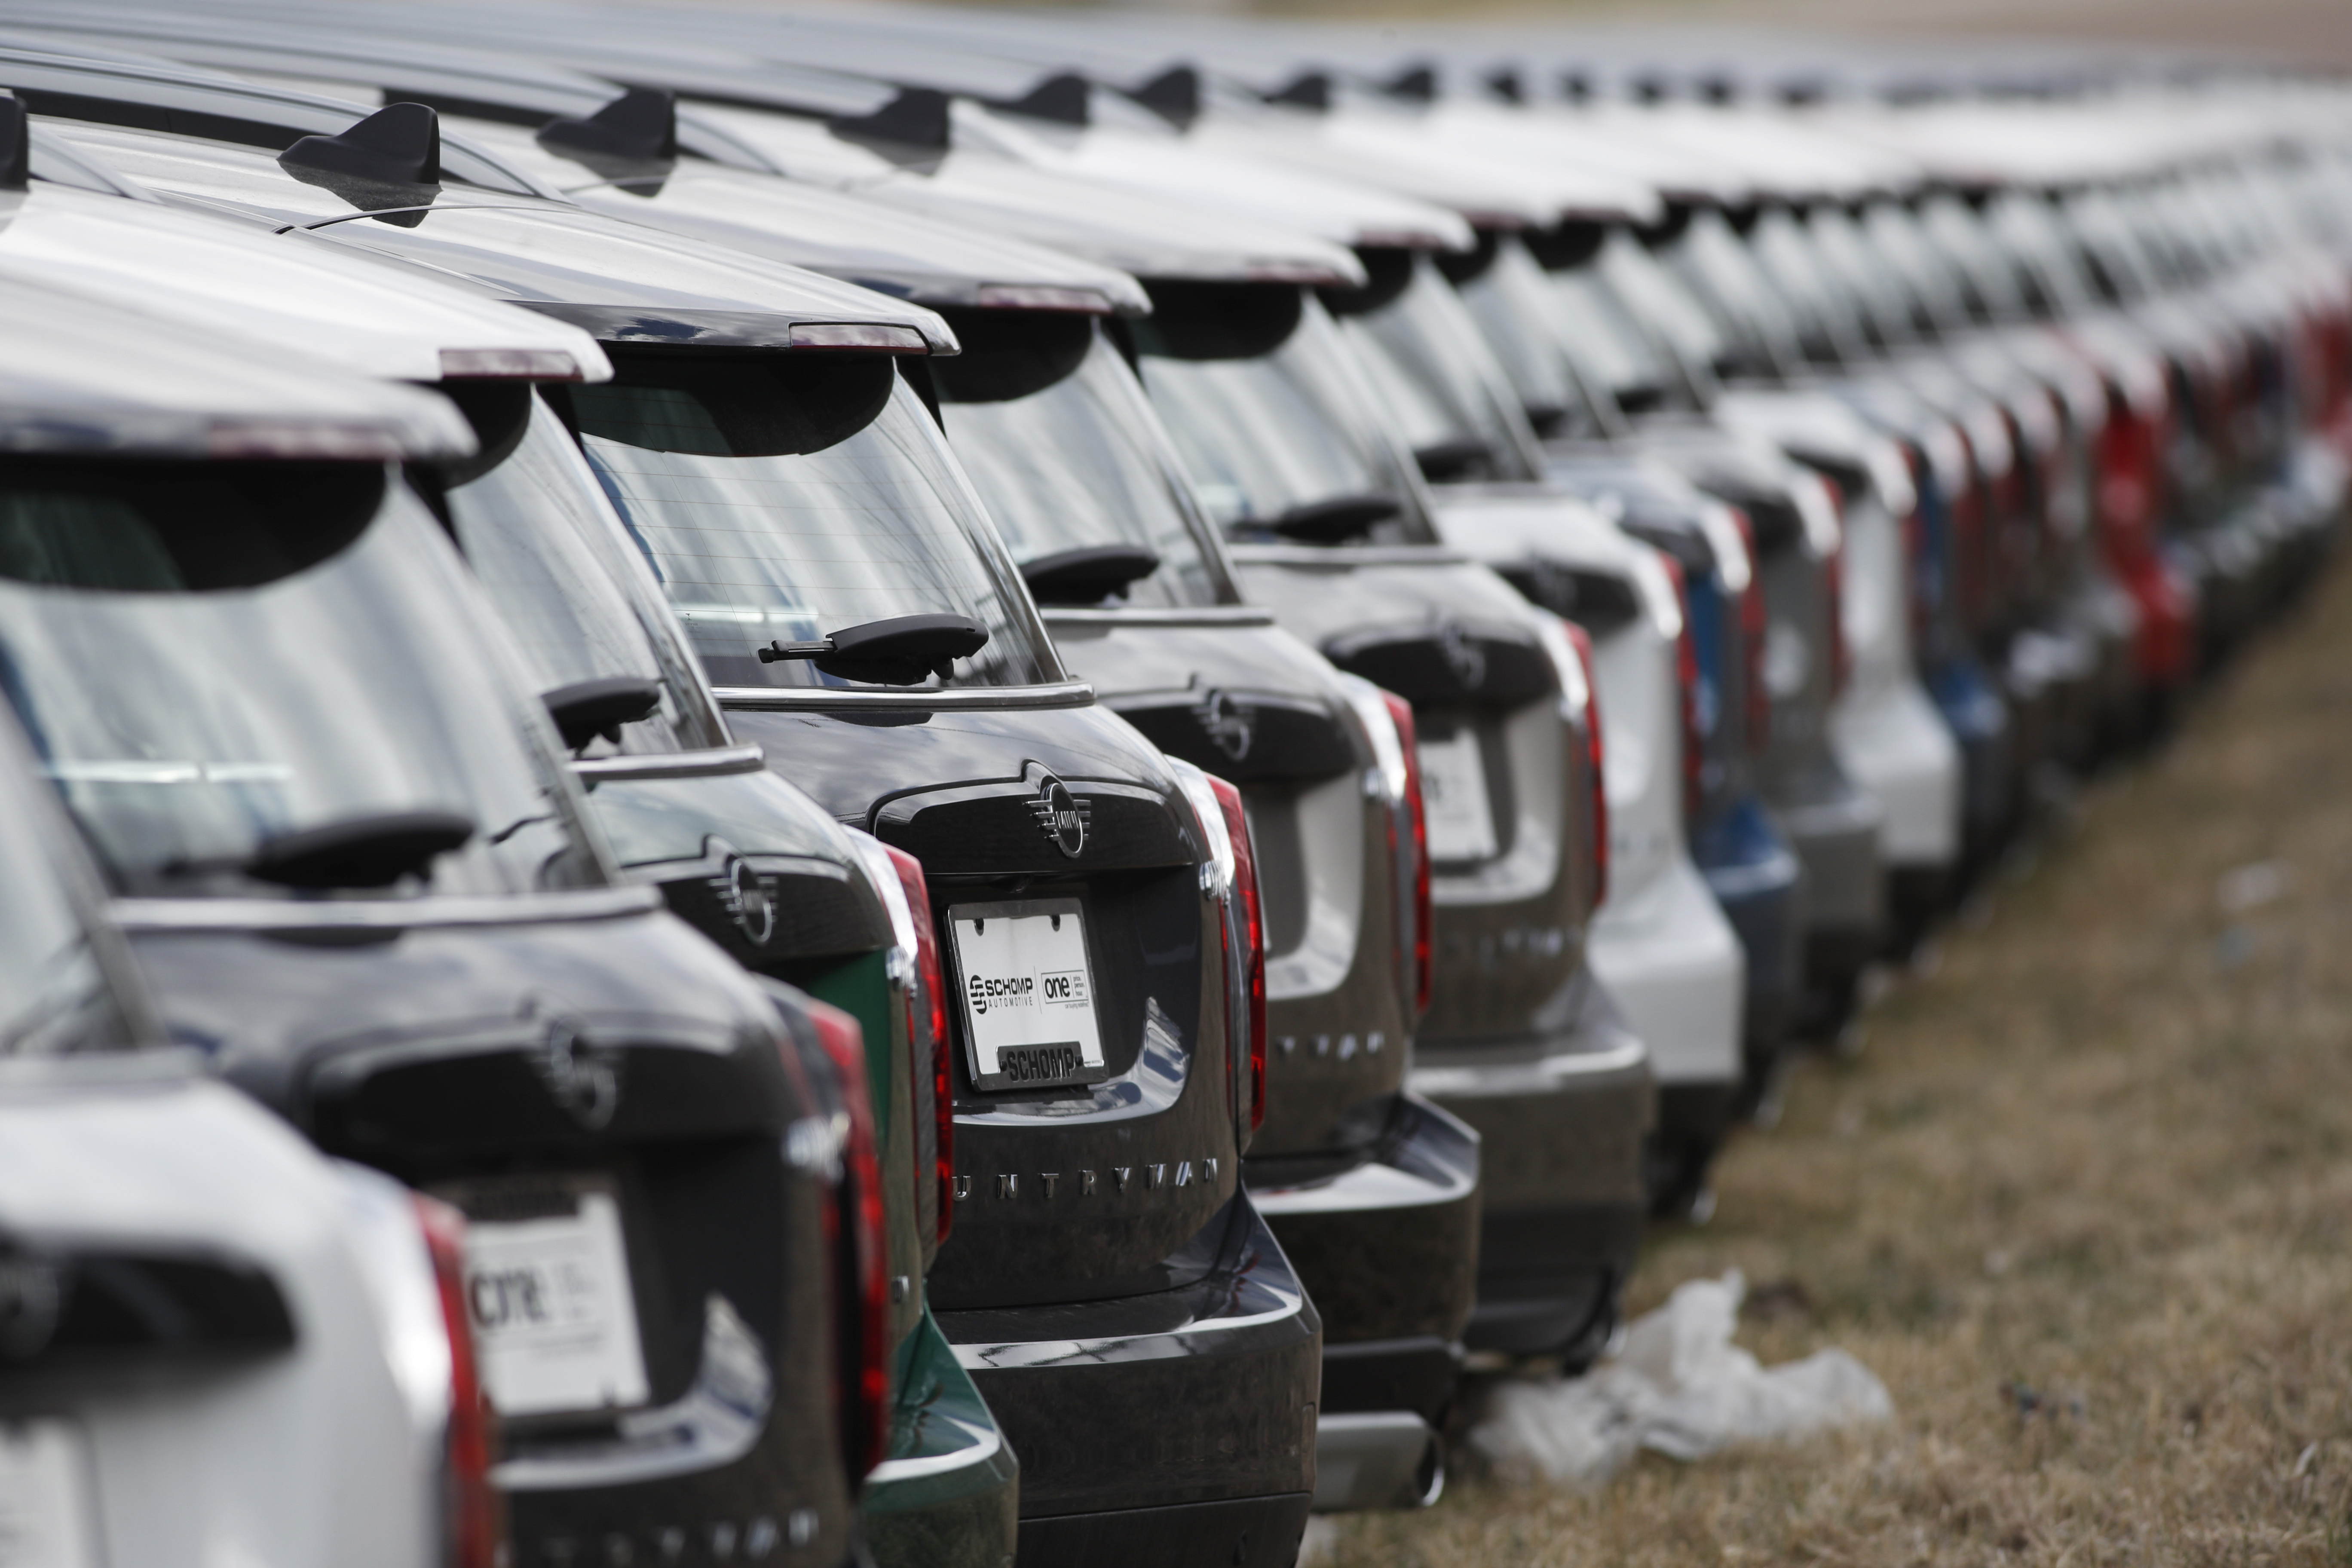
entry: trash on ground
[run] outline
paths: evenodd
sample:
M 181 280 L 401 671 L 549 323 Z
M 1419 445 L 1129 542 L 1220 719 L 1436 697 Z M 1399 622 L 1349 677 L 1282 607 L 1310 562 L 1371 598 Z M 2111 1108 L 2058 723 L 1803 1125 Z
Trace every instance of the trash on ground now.
M 2217 900 L 2224 914 L 2238 916 L 2279 900 L 2288 889 L 2290 879 L 2287 868 L 2278 860 L 2265 860 L 2242 865 L 2227 871 L 2216 880 Z
M 1833 1428 L 1892 1419 L 1893 1403 L 1883 1383 L 1853 1355 L 1835 1347 L 1769 1369 L 1732 1342 L 1747 1283 L 1736 1268 L 1718 1279 L 1692 1280 L 1676 1288 L 1664 1306 L 1633 1323 L 1619 1352 L 1586 1375 L 1559 1383 L 1508 1382 L 1491 1391 L 1468 1444 L 1507 1478 L 1593 1486 L 1611 1478 L 1644 1447 L 1686 1461 L 1706 1458 L 1735 1444 L 1801 1437 Z

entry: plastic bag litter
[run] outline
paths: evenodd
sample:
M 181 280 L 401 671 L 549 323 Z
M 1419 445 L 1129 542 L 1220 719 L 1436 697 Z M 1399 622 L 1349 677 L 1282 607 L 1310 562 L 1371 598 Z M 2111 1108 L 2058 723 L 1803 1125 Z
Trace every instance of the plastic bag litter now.
M 1688 1462 L 1737 1444 L 1792 1437 L 1892 1418 L 1893 1403 L 1883 1383 L 1849 1352 L 1832 1348 L 1768 1370 L 1732 1342 L 1747 1283 L 1736 1269 L 1718 1280 L 1691 1280 L 1676 1288 L 1664 1306 L 1633 1323 L 1618 1353 L 1582 1377 L 1554 1383 L 1508 1382 L 1491 1391 L 1467 1441 L 1503 1474 L 1523 1479 L 1592 1486 L 1612 1478 L 1644 1447 Z

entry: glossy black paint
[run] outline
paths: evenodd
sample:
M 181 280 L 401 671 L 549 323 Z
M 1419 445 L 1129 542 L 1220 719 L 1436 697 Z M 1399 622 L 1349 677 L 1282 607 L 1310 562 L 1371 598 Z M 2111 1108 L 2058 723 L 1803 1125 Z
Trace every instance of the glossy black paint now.
M 1246 1169 L 1252 1191 L 1326 1317 L 1327 1355 L 1346 1352 L 1356 1371 L 1350 1387 L 1362 1398 L 1370 1359 L 1389 1358 L 1401 1344 L 1417 1365 L 1426 1346 L 1442 1345 L 1454 1357 L 1475 1300 L 1482 1208 L 1480 1138 L 1461 1121 L 1412 1094 L 1395 1095 L 1390 1123 L 1370 1148 L 1338 1156 L 1251 1159 Z M 1421 1397 L 1404 1404 L 1360 1404 L 1327 1386 L 1326 1410 L 1426 1409 Z M 1338 1320 L 1325 1302 L 1338 1302 L 1347 1316 Z
M 1222 913 L 1200 877 L 1206 848 L 1160 753 L 1105 707 L 789 710 L 730 703 L 731 727 L 827 809 L 923 860 L 937 919 L 952 904 L 1023 898 L 1077 899 L 1086 914 L 1108 1080 L 1078 1088 L 981 1092 L 972 1086 L 960 1002 L 949 1008 L 958 1042 L 955 1228 L 940 1250 L 928 1284 L 939 1320 L 1022 1459 L 1022 1518 L 1086 1512 L 1105 1531 L 1130 1510 L 1309 1489 L 1320 1323 L 1242 1190 L 1229 1072 Z M 1061 781 L 1089 817 L 1082 847 L 1072 857 L 1045 831 L 1032 807 L 1047 775 Z M 1035 1346 L 1079 1338 L 1117 1340 L 1117 1353 L 1037 1356 Z M 1247 1295 L 1265 1321 L 1236 1330 L 1202 1327 Z M 991 1368 L 977 1343 L 1005 1347 L 1003 1367 Z
M 1568 1030 L 1549 1057 L 1512 1045 L 1463 1049 L 1422 1077 L 1432 1099 L 1478 1131 L 1484 1151 L 1485 1193 L 1476 1305 L 1465 1340 L 1471 1347 L 1516 1353 L 1560 1353 L 1576 1364 L 1597 1355 L 1613 1328 L 1619 1296 L 1635 1258 L 1648 1206 L 1643 1167 L 1643 1146 L 1654 1122 L 1656 1090 L 1644 1057 L 1626 1049 L 1633 1043 L 1602 990 L 1580 971 L 1567 997 Z
M 1032 1518 L 1108 1510 L 1140 1510 L 1311 1490 L 1320 1348 L 1319 1322 L 1294 1271 L 1265 1224 L 1244 1199 L 1223 1206 L 1198 1239 L 1206 1270 L 1182 1288 L 1047 1309 L 941 1310 L 939 1323 L 1022 1456 L 1024 1531 Z M 1041 1356 L 1041 1340 L 1056 1349 Z
M 833 1565 L 846 1552 L 852 1525 L 831 1395 L 835 1306 L 824 1240 L 831 1188 L 782 1156 L 785 1131 L 812 1108 L 811 1089 L 785 1068 L 772 1004 L 732 962 L 671 916 L 656 913 L 498 927 L 395 927 L 360 932 L 133 931 L 133 945 L 176 1041 L 202 1048 L 224 1075 L 309 1132 L 321 1146 L 490 1213 L 543 1184 L 589 1177 L 609 1182 L 618 1194 L 655 1405 L 678 1399 L 697 1375 L 707 1299 L 722 1298 L 762 1344 L 773 1386 L 770 1413 L 755 1445 L 740 1458 L 687 1475 L 509 1491 L 517 1563 L 556 1568 L 593 1544 L 656 1556 L 668 1531 L 709 1560 L 712 1528 L 751 1532 L 765 1519 L 780 1563 Z M 559 1459 L 596 1430 L 510 1430 L 509 1458 Z M 551 1067 L 551 1038 L 562 1034 L 569 1074 Z

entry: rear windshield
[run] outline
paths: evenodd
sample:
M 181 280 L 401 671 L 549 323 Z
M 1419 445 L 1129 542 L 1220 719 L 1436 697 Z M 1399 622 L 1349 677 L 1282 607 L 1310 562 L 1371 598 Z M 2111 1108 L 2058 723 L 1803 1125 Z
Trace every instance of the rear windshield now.
M 1061 668 L 1013 563 L 930 414 L 886 357 L 706 352 L 618 353 L 611 383 L 550 390 L 677 613 L 710 681 L 720 687 L 851 686 L 806 659 L 760 659 L 770 645 L 813 642 L 840 629 L 918 613 L 964 615 L 989 633 L 978 653 L 955 662 L 948 687 L 1018 686 L 1061 679 Z
M 2015 268 L 1999 247 L 1982 219 L 1958 196 L 1941 195 L 1929 198 L 1921 208 L 1921 220 L 1931 241 L 1962 270 L 1978 309 L 1993 321 L 2013 321 L 2026 315 L 2028 303 Z
M 599 734 L 578 753 L 584 756 L 703 750 L 728 744 L 726 731 L 672 614 L 592 470 L 553 412 L 524 385 L 457 390 L 493 461 L 486 471 L 448 490 L 447 504 L 462 546 L 541 691 L 614 677 L 654 681 L 659 689 L 659 707 L 644 718 L 620 726 L 618 741 Z
M 1159 567 L 1129 585 L 1123 602 L 1136 605 L 1195 606 L 1238 601 L 1212 544 L 1204 549 L 1201 532 L 1207 527 L 1173 450 L 1129 368 L 1089 317 L 998 310 L 949 311 L 964 352 L 929 363 L 948 434 L 1007 546 L 1021 565 L 1070 550 L 1120 544 L 1147 548 L 1159 557 Z
M 1582 270 L 1559 272 L 1549 276 L 1561 331 L 1572 360 L 1581 371 L 1609 390 L 1622 405 L 1633 412 L 1642 412 L 1661 403 L 1675 375 L 1656 346 L 1614 302 L 1596 275 Z
M 603 882 L 604 864 L 580 830 L 576 795 L 551 750 L 544 721 L 446 534 L 406 485 L 372 464 L 132 462 L 11 458 L 0 462 L 0 678 L 35 752 L 121 892 L 178 895 L 292 893 L 249 872 L 261 852 L 287 836 L 405 814 L 454 815 L 473 829 L 463 844 L 390 891 L 493 894 Z
M 1696 381 L 1702 393 L 1711 385 L 1712 372 L 1726 358 L 1726 346 L 1717 327 L 1696 299 L 1626 229 L 1613 228 L 1603 242 L 1595 263 L 1600 278 L 1619 306 L 1644 324 L 1676 356 L 1685 375 Z
M 1286 286 L 1153 283 L 1154 313 L 1129 325 L 1144 384 L 1211 516 L 1234 539 L 1252 542 L 1299 537 L 1286 531 L 1354 510 L 1377 542 L 1426 542 L 1433 538 L 1422 481 L 1384 416 L 1367 403 L 1360 363 L 1315 298 Z
M 1814 241 L 1815 253 L 1856 300 L 1879 347 L 1890 348 L 1915 342 L 1919 335 L 1908 291 L 1877 255 L 1853 219 L 1842 207 L 1822 204 L 1809 213 L 1805 226 Z
M 67 891 L 41 834 L 51 815 L 30 810 L 15 743 L 0 743 L 0 765 L 9 775 L 0 779 L 0 1057 L 41 1055 L 128 1043 L 128 1027 L 117 1007 L 107 973 L 75 903 Z
M 2054 209 L 2045 198 L 2024 191 L 2010 191 L 1994 197 L 1986 210 L 1990 226 L 2032 278 L 2040 312 L 2071 315 L 2088 310 L 2095 301 L 2095 289 Z
M 1855 361 L 1868 355 L 1869 329 L 1856 297 L 1819 253 L 1812 236 L 1790 209 L 1775 205 L 1760 213 L 1748 238 L 1754 256 L 1797 316 L 1809 356 L 1822 362 Z
M 1459 297 L 1425 254 L 1375 250 L 1365 252 L 1372 283 L 1364 290 L 1325 290 L 1325 300 L 1339 317 L 1370 368 L 1372 382 L 1406 426 L 1414 455 L 1430 480 L 1523 480 L 1538 477 L 1540 459 L 1535 437 L 1510 383 Z M 1383 274 L 1401 267 L 1404 274 L 1392 281 Z

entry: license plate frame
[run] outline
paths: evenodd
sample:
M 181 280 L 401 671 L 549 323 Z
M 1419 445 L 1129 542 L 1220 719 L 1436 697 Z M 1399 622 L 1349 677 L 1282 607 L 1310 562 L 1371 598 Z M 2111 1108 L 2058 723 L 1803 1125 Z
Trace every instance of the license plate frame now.
M 96 1489 L 87 1434 L 79 1421 L 60 1415 L 0 1415 L 0 1534 L 12 1542 L 11 1562 L 21 1562 L 34 1568 L 102 1568 Z
M 606 1174 L 541 1174 L 463 1183 L 438 1191 L 469 1215 L 464 1276 L 467 1306 L 485 1388 L 503 1418 L 522 1423 L 616 1415 L 649 1404 L 651 1386 L 618 1184 Z
M 1424 819 L 1432 861 L 1442 863 L 1475 863 L 1492 858 L 1501 849 L 1477 726 L 1465 723 L 1444 734 L 1424 733 L 1418 741 L 1417 751 L 1423 788 Z
M 1053 1089 L 1100 1083 L 1110 1075 L 1104 1054 L 1098 989 L 1082 901 L 1074 897 L 950 905 L 945 912 L 969 1073 L 975 1087 L 983 1091 Z

